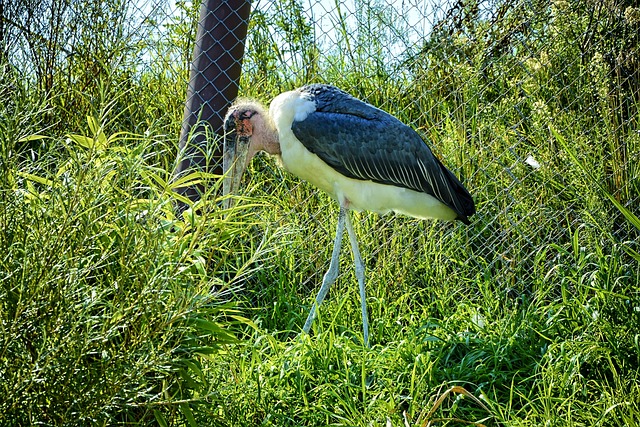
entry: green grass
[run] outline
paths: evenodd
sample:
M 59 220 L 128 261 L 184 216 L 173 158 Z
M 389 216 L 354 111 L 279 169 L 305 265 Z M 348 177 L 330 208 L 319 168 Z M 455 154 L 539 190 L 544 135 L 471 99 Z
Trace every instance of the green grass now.
M 167 173 L 146 162 L 165 142 L 134 134 L 103 135 L 98 120 L 90 121 L 83 136 L 21 138 L 45 146 L 38 159 L 6 157 L 2 203 L 2 337 L 0 344 L 3 425 L 142 423 L 214 425 L 458 425 L 463 421 L 486 425 L 636 426 L 640 415 L 638 262 L 628 254 L 634 243 L 617 241 L 588 219 L 560 234 L 548 222 L 532 231 L 523 223 L 513 230 L 481 202 L 490 195 L 479 193 L 479 216 L 471 227 L 368 214 L 353 214 L 365 259 L 373 348 L 363 348 L 360 307 L 349 250 L 342 251 L 341 276 L 323 305 L 310 337 L 298 335 L 328 262 L 336 219 L 336 204 L 263 161 L 254 167 L 249 182 L 253 194 L 230 213 L 219 210 L 212 195 L 203 202 L 201 213 L 175 218 Z M 483 406 L 461 393 L 445 393 L 458 386 L 481 401 Z M 570 238 L 556 243 L 543 238 L 545 232 Z
M 396 426 L 639 426 L 640 420 L 639 162 L 638 92 L 600 98 L 595 92 L 619 85 L 598 63 L 583 64 L 562 37 L 545 38 L 546 26 L 530 37 L 528 48 L 487 60 L 484 32 L 473 42 L 442 33 L 387 65 L 383 43 L 364 31 L 341 51 L 335 47 L 318 56 L 301 10 L 292 3 L 293 12 L 274 24 L 269 14 L 254 20 L 247 58 L 241 94 L 266 101 L 276 94 L 311 80 L 331 82 L 389 111 L 417 129 L 471 190 L 479 210 L 469 226 L 366 213 L 352 213 L 366 268 L 372 348 L 364 348 L 359 298 L 351 254 L 346 244 L 340 258 L 341 275 L 327 297 L 309 336 L 299 334 L 329 262 L 337 218 L 337 204 L 278 168 L 273 160 L 260 156 L 247 171 L 245 192 L 232 210 L 220 208 L 219 177 L 197 172 L 171 184 L 184 93 L 172 74 L 159 61 L 139 78 L 126 78 L 128 70 L 105 70 L 84 92 L 68 86 L 65 69 L 52 77 L 58 95 L 49 98 L 11 67 L 2 65 L 0 92 L 7 101 L 0 108 L 0 426 L 45 425 Z M 182 215 L 175 215 L 175 187 L 188 182 L 204 182 L 209 190 L 203 200 Z M 180 41 L 181 58 L 190 52 L 187 21 L 171 30 L 159 56 L 173 58 L 172 36 Z M 302 51 L 295 64 L 281 64 L 268 43 L 285 41 L 281 53 Z M 391 23 L 381 9 L 368 17 Z M 576 29 L 560 27 L 570 21 L 553 28 L 568 37 Z M 524 161 L 531 154 L 541 166 L 535 169 Z M 386 26 L 381 41 L 394 33 Z M 300 31 L 279 37 L 278 31 Z
M 208 425 L 457 425 L 464 421 L 484 425 L 587 425 L 592 426 L 637 425 L 640 393 L 638 266 L 625 250 L 627 243 L 611 244 L 597 224 L 585 222 L 569 232 L 568 242 L 540 245 L 535 253 L 522 255 L 529 268 L 516 289 L 506 286 L 513 263 L 483 258 L 489 250 L 477 244 L 476 228 L 481 230 L 486 220 L 470 227 L 354 213 L 355 226 L 367 264 L 367 285 L 373 348 L 362 347 L 361 315 L 350 255 L 345 249 L 341 261 L 343 273 L 331 292 L 309 336 L 298 335 L 329 258 L 336 217 L 335 203 L 261 161 L 253 171 L 249 187 L 264 176 L 270 195 L 258 187 L 232 211 L 223 212 L 207 197 L 198 216 L 189 212 L 184 219 L 175 218 L 166 173 L 147 164 L 144 159 L 161 142 L 133 134 L 103 135 L 97 121 L 90 120 L 86 134 L 60 138 L 28 137 L 50 147 L 36 160 L 9 161 L 14 186 L 3 190 L 2 333 L 3 425 L 145 423 Z M 454 390 L 464 390 L 479 402 Z

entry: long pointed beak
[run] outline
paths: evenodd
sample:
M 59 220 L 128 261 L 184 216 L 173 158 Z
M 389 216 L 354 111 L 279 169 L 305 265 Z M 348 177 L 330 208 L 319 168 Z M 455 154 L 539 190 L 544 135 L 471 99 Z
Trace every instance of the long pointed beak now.
M 227 196 L 238 193 L 242 176 L 246 167 L 250 141 L 250 137 L 240 135 L 235 131 L 235 127 L 225 134 L 224 143 L 223 166 L 223 195 Z M 234 205 L 235 201 L 233 197 L 227 197 L 223 202 L 223 206 L 226 210 Z M 228 121 L 234 120 L 231 116 Z

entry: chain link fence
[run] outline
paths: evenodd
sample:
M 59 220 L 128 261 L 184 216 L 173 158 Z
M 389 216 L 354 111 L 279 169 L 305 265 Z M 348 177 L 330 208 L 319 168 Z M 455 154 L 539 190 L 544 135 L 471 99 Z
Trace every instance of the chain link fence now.
M 227 1 L 201 15 L 200 5 L 182 1 L 117 1 L 113 2 L 50 0 L 0 3 L 0 57 L 41 90 L 49 116 L 44 124 L 54 129 L 73 122 L 77 112 L 96 107 L 102 98 L 129 112 L 113 125 L 142 133 L 159 127 L 170 139 L 182 141 L 181 151 L 168 147 L 163 166 L 168 170 L 189 170 L 193 156 L 213 171 L 219 159 L 220 127 L 226 109 L 237 93 L 267 102 L 277 94 L 311 82 L 328 82 L 393 114 L 420 132 L 437 156 L 461 178 L 476 200 L 478 210 L 471 227 L 419 223 L 409 219 L 359 215 L 356 221 L 367 263 L 373 267 L 396 230 L 406 229 L 402 260 L 428 259 L 431 263 L 445 262 L 429 252 L 437 240 L 443 247 L 464 252 L 459 259 L 469 259 L 464 275 L 490 275 L 505 292 L 525 293 L 538 280 L 551 277 L 579 231 L 586 241 L 627 242 L 634 248 L 637 232 L 623 212 L 639 213 L 640 81 L 640 7 L 635 1 L 557 0 L 346 0 L 273 0 L 252 2 L 249 23 L 242 17 L 248 3 L 238 3 L 244 12 L 235 13 L 233 26 L 208 28 L 211 16 L 231 5 Z M 302 233 L 326 233 L 327 247 L 309 247 L 314 273 L 302 278 L 308 288 L 315 288 L 328 264 L 329 247 L 337 206 L 325 196 L 277 170 L 271 161 L 260 159 L 250 173 L 252 195 L 257 197 L 285 188 L 287 196 L 277 212 L 262 213 L 265 221 L 290 224 Z M 222 59 L 204 48 L 200 57 L 191 58 L 196 41 L 220 42 L 222 34 L 234 55 Z M 126 106 L 111 94 L 127 92 Z M 239 87 L 235 82 L 243 52 Z M 211 78 L 223 75 L 222 87 Z M 624 209 L 617 209 L 607 194 Z M 423 272 L 411 273 L 416 281 Z M 249 25 L 245 41 L 242 28 Z

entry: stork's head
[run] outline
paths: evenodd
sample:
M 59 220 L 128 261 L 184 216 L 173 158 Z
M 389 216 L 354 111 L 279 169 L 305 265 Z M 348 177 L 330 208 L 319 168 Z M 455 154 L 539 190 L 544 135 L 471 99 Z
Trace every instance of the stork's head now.
M 223 171 L 224 175 L 223 188 L 224 195 L 236 193 L 240 185 L 242 174 L 256 153 L 260 151 L 265 151 L 271 154 L 280 154 L 277 132 L 264 107 L 254 102 L 244 102 L 231 106 L 225 119 L 225 129 L 223 163 Z M 230 207 L 233 199 L 225 199 L 225 207 Z

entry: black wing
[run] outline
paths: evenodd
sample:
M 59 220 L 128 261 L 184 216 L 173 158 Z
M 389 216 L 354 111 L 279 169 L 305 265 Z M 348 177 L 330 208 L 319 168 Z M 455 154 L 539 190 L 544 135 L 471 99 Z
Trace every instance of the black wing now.
M 452 172 L 442 165 L 415 131 L 387 113 L 359 100 L 332 86 L 320 85 L 309 85 L 298 90 L 316 102 L 316 111 L 308 115 L 303 121 L 293 122 L 292 129 L 297 139 L 309 150 L 339 172 L 351 178 L 398 186 L 430 194 L 456 211 L 462 221 L 468 222 L 467 217 L 475 213 L 475 207 L 471 195 Z

